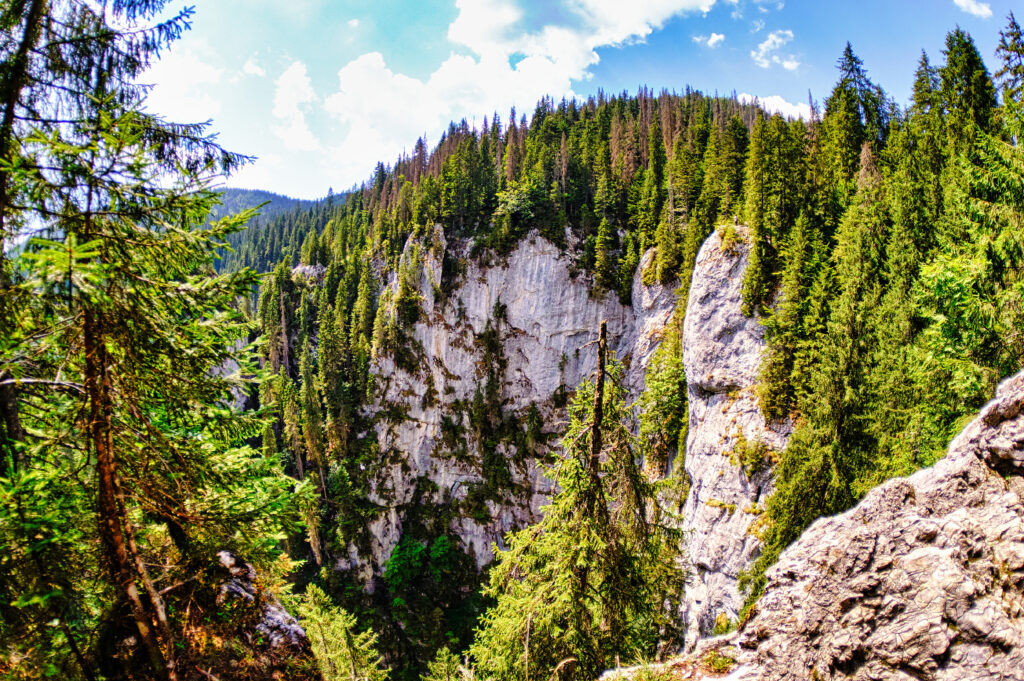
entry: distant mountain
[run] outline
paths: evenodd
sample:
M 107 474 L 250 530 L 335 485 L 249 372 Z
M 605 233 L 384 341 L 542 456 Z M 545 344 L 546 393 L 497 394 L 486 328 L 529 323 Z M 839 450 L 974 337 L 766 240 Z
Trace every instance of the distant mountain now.
M 228 188 L 223 190 L 221 199 L 222 204 L 211 211 L 211 219 L 215 219 L 266 203 L 260 210 L 260 218 L 269 219 L 293 210 L 307 208 L 314 205 L 317 201 L 298 199 L 262 190 Z

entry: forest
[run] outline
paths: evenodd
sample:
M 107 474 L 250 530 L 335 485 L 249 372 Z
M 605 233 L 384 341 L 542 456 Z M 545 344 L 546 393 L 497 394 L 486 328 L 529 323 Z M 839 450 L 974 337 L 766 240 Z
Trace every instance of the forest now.
M 756 390 L 764 419 L 794 426 L 785 451 L 742 451 L 741 466 L 773 465 L 776 487 L 757 526 L 763 552 L 740 579 L 747 603 L 735 626 L 758 604 L 768 568 L 814 519 L 847 510 L 875 485 L 933 464 L 1003 378 L 1024 368 L 1024 37 L 1013 14 L 1006 18 L 991 71 L 968 32 L 953 29 L 940 55 L 920 54 L 910 103 L 898 104 L 878 85 L 849 42 L 837 57 L 835 86 L 806 119 L 787 119 L 732 96 L 661 90 L 538 102 L 531 114 L 490 115 L 479 128 L 453 122 L 431 149 L 423 138 L 390 165 L 380 162 L 364 184 L 314 202 L 220 193 L 223 180 L 251 159 L 220 148 L 207 125 L 180 125 L 147 111 L 140 76 L 193 20 L 190 7 L 164 20 L 164 0 L 117 0 L 101 11 L 85 0 L 8 0 L 1 4 L 0 262 L 0 676 L 12 679 L 476 679 L 593 679 L 620 660 L 656 660 L 680 648 L 676 603 L 685 587 L 679 535 L 662 500 L 686 490 L 678 472 L 687 434 L 687 392 L 680 337 L 696 254 L 709 234 L 749 241 L 742 305 L 766 327 L 767 346 Z M 627 305 L 643 254 L 651 252 L 642 280 L 677 287 L 677 307 L 637 403 L 628 402 L 602 333 L 596 376 L 559 397 L 567 426 L 506 412 L 496 385 L 503 361 L 499 331 L 478 339 L 490 360 L 465 417 L 480 443 L 480 484 L 459 508 L 406 508 L 405 532 L 371 589 L 335 564 L 371 543 L 370 524 L 382 511 L 367 499 L 381 456 L 373 425 L 386 415 L 370 411 L 381 357 L 412 373 L 420 360 L 413 329 L 427 318 L 408 247 L 431 240 L 436 224 L 476 262 L 499 263 L 532 233 L 557 246 L 596 296 L 611 294 Z M 535 452 L 556 488 L 539 523 L 515 529 L 481 574 L 449 527 L 453 512 L 486 513 L 486 503 L 515 494 L 504 451 Z M 270 600 L 297 616 L 310 641 L 302 654 L 285 653 L 250 633 Z M 220 551 L 242 557 L 260 577 L 256 600 L 225 601 Z M 465 272 L 466 262 L 445 256 L 438 296 L 450 295 Z M 651 475 L 671 461 L 674 474 Z

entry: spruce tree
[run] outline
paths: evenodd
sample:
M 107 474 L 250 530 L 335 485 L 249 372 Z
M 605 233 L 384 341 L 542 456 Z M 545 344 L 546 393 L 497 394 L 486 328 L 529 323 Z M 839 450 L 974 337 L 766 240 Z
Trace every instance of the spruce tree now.
M 540 523 L 508 536 L 508 550 L 498 554 L 485 592 L 498 600 L 485 615 L 470 652 L 482 676 L 503 680 L 552 677 L 580 679 L 595 678 L 618 657 L 630 659 L 653 652 L 666 603 L 680 594 L 681 576 L 672 562 L 674 551 L 657 522 L 651 486 L 638 469 L 635 440 L 624 422 L 627 412 L 619 380 L 621 365 L 609 364 L 605 373 L 606 333 L 602 323 L 596 382 L 581 384 L 569 408 L 570 424 L 563 441 L 564 454 L 550 473 L 558 488 Z
M 378 636 L 369 631 L 359 631 L 356 618 L 341 608 L 335 606 L 318 586 L 311 584 L 307 588 L 298 609 L 301 622 L 309 638 L 324 681 L 388 681 L 389 674 L 376 649 Z
M 957 152 L 964 151 L 973 139 L 975 128 L 988 133 L 996 105 L 996 94 L 992 80 L 972 37 L 961 28 L 947 33 L 944 52 L 946 63 L 940 70 L 940 96 L 946 116 L 946 129 L 947 143 L 951 149 Z
M 1007 26 L 1000 31 L 1000 40 L 995 54 L 1001 61 L 1000 69 L 993 75 L 1003 94 L 1004 99 L 1019 102 L 1024 92 L 1024 35 L 1012 11 L 1007 18 Z
M 31 239 L 18 267 L 23 279 L 2 294 L 13 325 L 0 351 L 0 381 L 20 388 L 14 396 L 19 413 L 32 412 L 31 426 L 6 462 L 3 516 L 0 521 L 14 579 L 41 570 L 32 561 L 51 552 L 44 544 L 75 541 L 70 560 L 48 565 L 18 599 L 39 599 L 43 607 L 24 608 L 18 617 L 37 621 L 30 631 L 57 617 L 64 635 L 31 650 L 24 664 L 55 664 L 66 650 L 84 677 L 92 678 L 100 661 L 89 657 L 98 624 L 127 616 L 137 637 L 148 677 L 175 679 L 181 675 L 179 660 L 197 654 L 180 636 L 190 614 L 167 605 L 182 594 L 157 587 L 184 579 L 218 549 L 237 548 L 259 563 L 273 552 L 251 533 L 277 534 L 290 522 L 291 486 L 277 467 L 238 442 L 261 433 L 261 421 L 226 409 L 241 381 L 222 369 L 232 361 L 252 372 L 251 349 L 234 350 L 249 334 L 248 320 L 234 306 L 256 283 L 251 270 L 213 276 L 215 253 L 252 213 L 205 224 L 217 198 L 210 186 L 243 160 L 218 148 L 202 126 L 174 126 L 143 112 L 144 92 L 131 81 L 185 25 L 188 12 L 163 25 L 147 25 L 165 7 L 163 2 L 115 3 L 111 22 L 104 9 L 82 2 L 32 2 L 23 18 L 28 64 L 9 86 L 6 113 L 39 105 L 43 112 L 6 130 L 7 153 L 20 161 L 5 167 L 4 219 L 32 223 L 46 238 Z M 77 477 L 87 494 L 70 494 L 57 506 L 63 517 L 9 515 L 22 501 L 42 503 L 40 477 Z M 24 642 L 3 640 L 5 651 L 17 651 Z M 0 632 L 2 637 L 23 633 L 20 624 Z M 97 578 L 86 583 L 79 578 L 83 569 Z M 166 545 L 153 540 L 154 532 L 168 537 Z

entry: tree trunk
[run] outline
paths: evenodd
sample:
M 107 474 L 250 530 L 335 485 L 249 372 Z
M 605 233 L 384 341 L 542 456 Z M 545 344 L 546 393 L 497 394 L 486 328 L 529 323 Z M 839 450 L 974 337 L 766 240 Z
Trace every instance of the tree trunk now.
M 287 322 L 284 290 L 279 292 L 279 303 L 281 331 L 282 355 L 282 364 L 285 376 L 290 376 L 289 349 L 289 344 L 287 330 Z
M 113 580 L 127 598 L 137 629 L 155 670 L 160 677 L 173 681 L 177 679 L 173 657 L 165 657 L 164 651 L 173 655 L 169 640 L 160 641 L 167 636 L 151 613 L 144 602 L 136 582 L 136 570 L 146 570 L 140 562 L 134 563 L 129 553 L 125 532 L 127 521 L 119 495 L 119 487 L 113 450 L 111 426 L 113 409 L 111 395 L 112 389 L 108 366 L 108 359 L 100 323 L 94 311 L 86 310 L 84 314 L 84 381 L 89 410 L 88 432 L 96 462 L 98 485 L 97 508 L 101 540 Z
M 601 427 L 603 419 L 603 399 L 606 357 L 607 351 L 607 320 L 601 320 L 598 347 L 598 364 L 594 398 L 589 467 L 592 475 L 596 475 L 600 465 L 600 453 L 603 445 Z
M 32 0 L 25 22 L 25 27 L 16 55 L 11 61 L 7 79 L 3 83 L 3 117 L 0 123 L 0 161 L 7 161 L 14 132 L 15 109 L 26 84 L 29 52 L 37 46 L 40 36 L 46 0 Z M 9 173 L 0 169 L 0 258 L 2 258 L 2 246 L 6 236 L 6 221 L 9 185 Z
M 11 61 L 8 76 L 3 83 L 3 116 L 0 125 L 0 322 L 6 327 L 13 323 L 13 315 L 8 308 L 7 292 L 11 284 L 4 249 L 7 237 L 6 221 L 9 201 L 9 173 L 1 169 L 10 154 L 13 139 L 15 110 L 26 82 L 29 53 L 39 41 L 46 0 L 32 0 L 26 19 L 24 32 L 15 57 Z M 25 440 L 25 433 L 20 421 L 17 393 L 15 386 L 0 386 L 0 420 L 2 427 L 0 443 L 9 443 L 14 466 L 21 468 L 22 456 L 16 444 Z M 0 450 L 0 473 L 6 473 L 6 458 Z

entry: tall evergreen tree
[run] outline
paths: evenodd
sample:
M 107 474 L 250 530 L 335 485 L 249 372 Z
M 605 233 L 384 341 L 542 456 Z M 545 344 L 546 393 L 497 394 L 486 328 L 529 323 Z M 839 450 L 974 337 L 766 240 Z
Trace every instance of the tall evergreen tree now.
M 627 412 L 617 377 L 621 366 L 612 363 L 605 378 L 606 332 L 602 323 L 597 381 L 581 385 L 569 409 L 571 422 L 564 438 L 565 454 L 551 473 L 558 490 L 540 523 L 510 536 L 508 550 L 499 554 L 486 591 L 498 599 L 494 607 L 485 614 L 471 651 L 479 672 L 493 679 L 560 678 L 594 678 L 618 656 L 628 659 L 652 653 L 667 600 L 680 594 L 681 578 L 671 559 L 673 552 L 660 528 L 650 522 L 653 502 L 651 487 L 638 468 L 634 438 L 623 421 Z
M 22 440 L 6 446 L 2 518 L 7 576 L 25 590 L 13 602 L 4 594 L 3 650 L 16 665 L 55 665 L 66 650 L 86 679 L 110 661 L 91 657 L 98 624 L 116 628 L 125 612 L 140 645 L 141 675 L 179 679 L 180 660 L 201 654 L 180 637 L 191 615 L 168 604 L 181 596 L 159 586 L 184 579 L 216 549 L 236 547 L 256 561 L 267 559 L 267 546 L 247 533 L 279 533 L 292 499 L 288 481 L 273 464 L 237 442 L 261 432 L 260 420 L 225 409 L 240 379 L 221 370 L 232 360 L 251 371 L 251 350 L 233 350 L 248 337 L 248 322 L 234 305 L 248 295 L 256 279 L 250 270 L 212 277 L 214 256 L 249 215 L 205 223 L 217 199 L 210 185 L 243 160 L 218 148 L 202 126 L 174 126 L 143 112 L 143 91 L 131 81 L 187 23 L 187 12 L 163 25 L 147 25 L 164 9 L 164 2 L 121 2 L 110 10 L 82 2 L 33 2 L 6 19 L 22 20 L 28 64 L 9 86 L 5 112 L 35 110 L 7 131 L 7 153 L 19 161 L 5 167 L 4 219 L 31 223 L 48 238 L 32 239 L 18 266 L 24 278 L 2 294 L 13 323 L 0 350 L 0 380 L 28 387 L 15 395 L 18 411 L 34 414 Z M 54 505 L 64 517 L 46 511 L 40 479 L 77 478 L 88 491 Z M 37 562 L 69 540 L 77 543 L 73 561 Z M 41 643 L 36 633 L 55 617 L 62 622 L 62 638 Z M 71 567 L 97 576 L 93 583 L 60 572 Z M 22 502 L 31 503 L 39 515 L 24 516 Z M 40 604 L 13 615 L 19 602 Z
M 1012 11 L 1007 18 L 1007 26 L 1000 31 L 1000 40 L 996 50 L 996 55 L 1001 61 L 1000 68 L 994 75 L 1003 93 L 1004 99 L 1019 102 L 1024 92 L 1024 35 Z
M 946 116 L 947 143 L 954 151 L 963 151 L 973 138 L 975 127 L 985 133 L 990 131 L 996 103 L 996 92 L 987 68 L 971 36 L 958 27 L 947 34 L 944 52 L 946 63 L 940 70 L 940 96 Z

